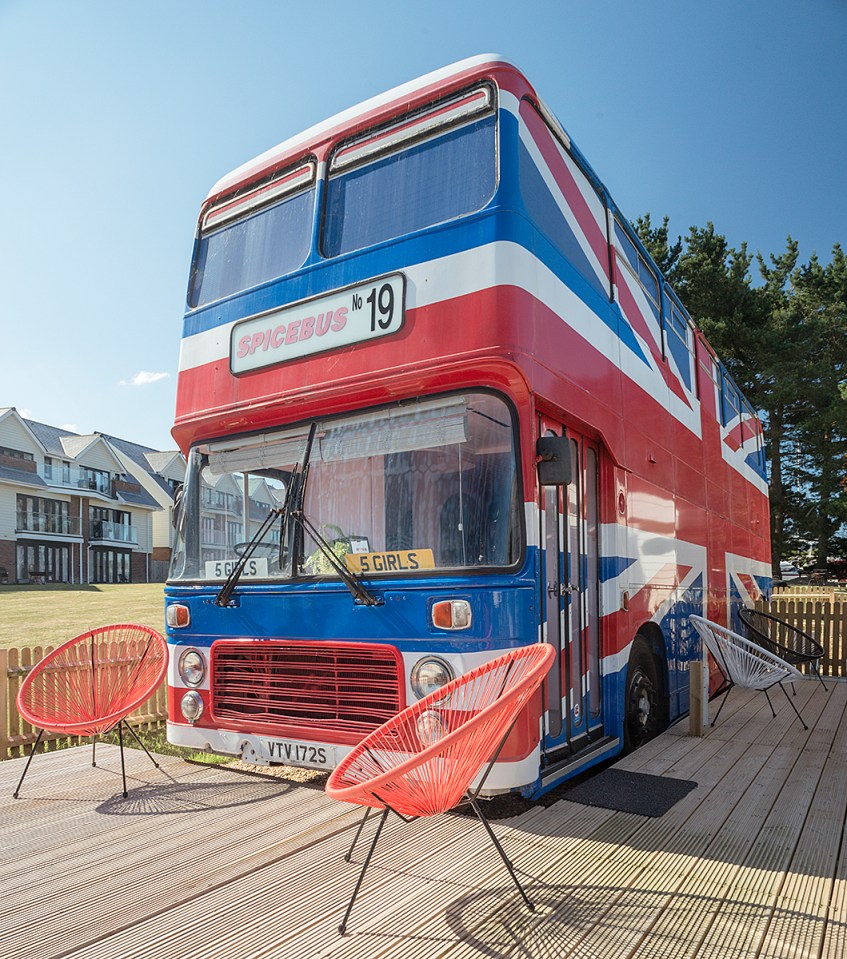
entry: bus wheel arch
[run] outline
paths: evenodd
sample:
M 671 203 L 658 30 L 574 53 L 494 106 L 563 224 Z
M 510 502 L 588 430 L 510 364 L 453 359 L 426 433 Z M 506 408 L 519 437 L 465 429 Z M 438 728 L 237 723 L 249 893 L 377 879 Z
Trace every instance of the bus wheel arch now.
M 624 692 L 624 751 L 630 752 L 657 736 L 667 726 L 668 706 L 665 644 L 659 627 L 653 623 L 646 623 L 640 627 L 632 643 L 626 673 Z

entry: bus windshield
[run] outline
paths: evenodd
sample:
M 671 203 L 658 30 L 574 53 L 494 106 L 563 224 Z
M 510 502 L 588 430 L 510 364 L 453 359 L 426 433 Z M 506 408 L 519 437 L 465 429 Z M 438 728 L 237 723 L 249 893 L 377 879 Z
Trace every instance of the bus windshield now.
M 326 543 L 322 549 L 298 523 L 288 522 L 281 542 L 281 522 L 273 524 L 252 551 L 240 581 L 339 576 L 324 553 L 327 545 L 349 571 L 366 578 L 441 570 L 513 566 L 522 550 L 513 416 L 504 399 L 484 392 L 424 399 L 318 422 L 310 455 L 302 512 Z M 270 512 L 282 508 L 291 476 L 302 462 L 311 423 L 281 431 L 202 444 L 192 449 L 169 579 L 224 581 Z

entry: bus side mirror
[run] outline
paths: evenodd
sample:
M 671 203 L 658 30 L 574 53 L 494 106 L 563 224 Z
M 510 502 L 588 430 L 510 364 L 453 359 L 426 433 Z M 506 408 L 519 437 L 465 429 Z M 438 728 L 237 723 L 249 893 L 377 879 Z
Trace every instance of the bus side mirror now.
M 537 465 L 540 486 L 563 486 L 568 485 L 572 482 L 571 469 L 571 458 L 568 439 L 564 436 L 549 435 L 538 438 L 536 446 L 536 454 L 541 458 Z

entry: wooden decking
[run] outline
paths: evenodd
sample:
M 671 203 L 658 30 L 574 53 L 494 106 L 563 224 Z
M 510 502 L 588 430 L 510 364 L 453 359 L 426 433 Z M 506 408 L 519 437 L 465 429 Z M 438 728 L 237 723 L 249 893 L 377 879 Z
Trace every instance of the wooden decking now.
M 699 784 L 658 819 L 560 799 L 493 824 L 539 909 L 533 915 L 524 908 L 478 823 L 459 814 L 404 825 L 390 818 L 344 938 L 336 931 L 367 845 L 362 841 L 351 864 L 342 861 L 360 812 L 328 801 L 321 789 L 166 758 L 156 771 L 141 752 L 127 750 L 131 782 L 129 799 L 121 798 L 117 749 L 98 747 L 98 768 L 92 769 L 87 746 L 36 757 L 19 800 L 10 798 L 24 760 L 0 762 L 0 956 L 37 959 L 162 959 L 324 956 L 404 959 L 486 957 L 767 957 L 841 958 L 847 954 L 847 846 L 843 842 L 847 809 L 847 682 L 830 683 L 828 694 L 811 680 L 798 687 L 796 701 L 810 730 L 804 732 L 779 690 L 771 697 L 779 715 L 773 720 L 763 695 L 734 692 L 717 725 L 702 739 L 689 738 L 685 722 L 617 765 L 626 770 L 694 781 Z

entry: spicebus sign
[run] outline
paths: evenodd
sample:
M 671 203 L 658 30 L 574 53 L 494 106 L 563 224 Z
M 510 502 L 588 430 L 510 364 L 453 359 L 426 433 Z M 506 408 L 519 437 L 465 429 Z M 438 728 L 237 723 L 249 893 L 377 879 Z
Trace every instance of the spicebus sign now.
M 240 374 L 321 352 L 385 336 L 399 331 L 403 327 L 405 300 L 405 277 L 401 274 L 392 274 L 381 278 L 249 318 L 235 325 L 232 331 L 230 349 L 230 366 L 233 374 Z

